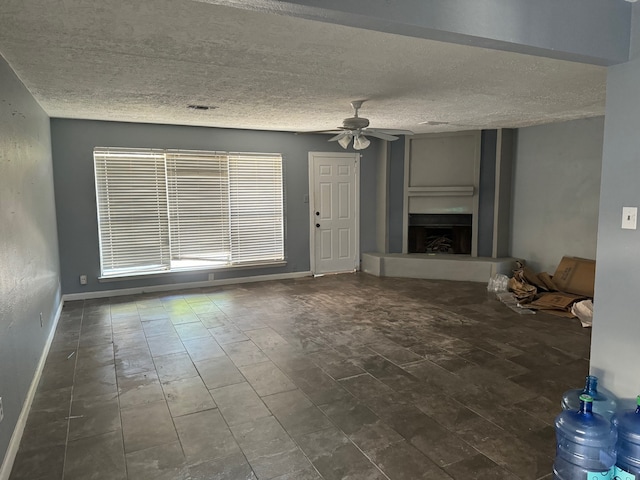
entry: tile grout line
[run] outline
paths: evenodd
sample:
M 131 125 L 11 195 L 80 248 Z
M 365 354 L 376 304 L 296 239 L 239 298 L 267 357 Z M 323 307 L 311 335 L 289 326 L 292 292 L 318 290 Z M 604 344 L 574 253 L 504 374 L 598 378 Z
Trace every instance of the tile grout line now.
M 75 352 L 74 365 L 74 370 L 70 396 L 67 424 L 67 429 L 65 443 L 63 466 L 62 475 L 62 480 L 66 477 L 67 457 L 71 423 L 71 417 L 73 405 L 75 388 L 75 383 L 78 364 L 79 352 L 85 313 L 85 301 L 83 300 L 82 314 L 80 320 L 80 328 Z
M 113 319 L 111 316 L 111 298 L 109 303 L 110 307 L 110 313 L 112 336 L 112 341 L 114 356 L 114 371 L 116 382 L 116 390 L 118 405 L 118 415 L 120 422 L 120 428 L 123 451 L 123 456 L 126 479 L 129 479 L 129 473 L 126 448 L 124 436 L 124 424 L 122 420 L 122 411 L 120 397 L 120 384 L 118 376 L 118 370 L 115 356 L 116 352 L 116 347 L 113 335 Z M 139 308 L 136 301 L 135 303 L 137 315 L 140 322 L 142 331 L 144 332 L 141 319 Z M 146 342 L 146 335 L 145 337 L 145 344 Z
M 184 459 L 186 469 L 189 470 L 189 466 L 187 459 L 186 452 L 184 451 L 184 447 L 180 438 L 176 424 L 173 416 L 169 407 L 168 402 L 157 371 L 157 367 L 148 342 L 148 338 L 144 329 L 143 325 L 143 335 L 148 348 L 152 363 L 154 366 L 154 370 L 158 379 L 163 396 L 163 400 L 166 405 L 176 436 L 178 442 Z M 160 299 L 162 307 L 166 312 L 170 321 L 171 321 L 171 314 L 166 310 L 165 306 Z M 175 331 L 175 325 L 171 322 L 173 330 Z M 167 445 L 171 443 L 167 443 L 162 445 Z M 181 344 L 182 342 L 181 338 L 180 340 Z M 148 448 L 154 448 L 153 446 Z M 185 349 L 186 352 L 186 346 Z

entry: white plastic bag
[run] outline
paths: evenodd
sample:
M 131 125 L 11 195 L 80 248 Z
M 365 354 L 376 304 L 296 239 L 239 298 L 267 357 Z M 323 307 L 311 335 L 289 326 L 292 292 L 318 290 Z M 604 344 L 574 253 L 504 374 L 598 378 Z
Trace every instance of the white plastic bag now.
M 578 317 L 583 327 L 591 327 L 593 322 L 593 304 L 591 300 L 582 300 L 584 301 L 577 302 L 572 306 L 571 313 L 577 317 Z
M 508 290 L 507 286 L 509 278 L 503 274 L 496 274 L 490 278 L 486 289 L 490 292 L 496 293 L 507 292 Z

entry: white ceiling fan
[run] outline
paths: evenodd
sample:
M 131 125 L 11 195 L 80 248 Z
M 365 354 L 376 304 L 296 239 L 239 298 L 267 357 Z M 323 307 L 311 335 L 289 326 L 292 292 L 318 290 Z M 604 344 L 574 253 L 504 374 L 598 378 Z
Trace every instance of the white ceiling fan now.
M 374 137 L 389 141 L 393 141 L 399 139 L 398 135 L 413 135 L 414 132 L 409 130 L 368 128 L 369 124 L 369 119 L 358 116 L 358 112 L 365 100 L 360 100 L 356 101 L 352 101 L 351 105 L 354 110 L 354 116 L 344 119 L 342 126 L 336 129 L 341 131 L 336 135 L 327 141 L 336 141 L 346 150 L 353 139 L 353 149 L 360 150 L 367 148 L 370 144 L 370 140 L 366 136 Z

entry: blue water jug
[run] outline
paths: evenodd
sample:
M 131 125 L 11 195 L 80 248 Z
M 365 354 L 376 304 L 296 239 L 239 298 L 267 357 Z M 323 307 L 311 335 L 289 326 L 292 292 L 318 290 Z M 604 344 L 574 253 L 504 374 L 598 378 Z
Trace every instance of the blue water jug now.
M 579 411 L 564 410 L 556 418 L 555 424 L 557 443 L 556 456 L 553 467 L 553 480 L 612 480 L 616 458 L 616 449 L 617 431 L 612 423 L 600 415 L 593 412 L 593 398 L 583 393 L 580 397 Z
M 572 410 L 577 411 L 580 407 L 580 395 L 587 394 L 593 398 L 593 412 L 597 413 L 610 420 L 617 410 L 617 405 L 618 401 L 615 395 L 602 387 L 598 387 L 598 380 L 596 376 L 590 375 L 586 377 L 585 386 L 583 389 L 575 389 L 569 390 L 562 395 L 562 406 L 563 410 Z
M 613 422 L 618 431 L 616 474 L 616 478 L 620 480 L 636 480 L 640 479 L 640 396 L 638 396 L 636 410 L 627 410 L 618 414 L 613 418 Z

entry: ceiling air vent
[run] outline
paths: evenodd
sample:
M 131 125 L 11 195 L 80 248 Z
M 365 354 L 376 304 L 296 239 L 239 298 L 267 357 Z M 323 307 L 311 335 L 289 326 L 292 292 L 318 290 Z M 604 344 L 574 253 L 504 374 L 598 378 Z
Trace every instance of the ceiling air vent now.
M 216 109 L 218 107 L 214 106 L 201 105 L 195 104 L 191 104 L 193 105 L 188 105 L 187 108 L 194 110 L 200 111 L 204 111 Z

